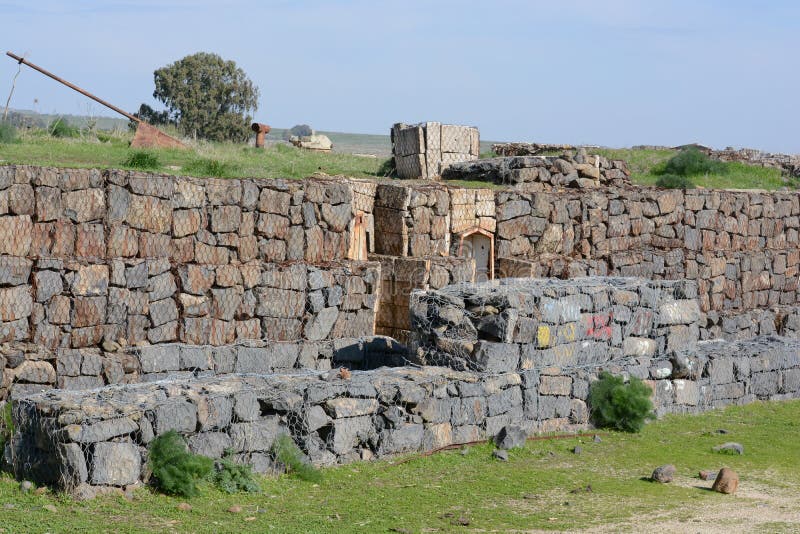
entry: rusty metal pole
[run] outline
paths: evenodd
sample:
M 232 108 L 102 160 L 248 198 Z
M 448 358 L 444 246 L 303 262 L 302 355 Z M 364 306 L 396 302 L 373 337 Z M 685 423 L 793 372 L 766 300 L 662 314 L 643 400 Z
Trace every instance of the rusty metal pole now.
M 135 122 L 142 123 L 142 120 L 123 110 L 105 101 L 83 89 L 63 79 L 40 67 L 7 50 L 6 55 L 16 60 L 21 64 L 24 64 L 57 81 L 93 100 L 101 104 Z
M 256 134 L 256 138 L 255 145 L 258 149 L 264 147 L 265 143 L 265 138 L 266 134 L 270 132 L 271 128 L 268 124 L 257 123 L 253 122 L 251 128 Z

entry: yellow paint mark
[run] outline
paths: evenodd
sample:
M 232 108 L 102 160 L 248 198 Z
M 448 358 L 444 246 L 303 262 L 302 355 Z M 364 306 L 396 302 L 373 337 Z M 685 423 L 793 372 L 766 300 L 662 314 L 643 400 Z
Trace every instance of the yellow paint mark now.
M 576 328 L 575 323 L 569 323 L 559 327 L 559 339 L 565 341 L 570 342 L 576 340 Z
M 551 334 L 550 329 L 547 325 L 539 325 L 537 332 L 537 338 L 540 349 L 541 348 L 549 346 L 551 338 Z

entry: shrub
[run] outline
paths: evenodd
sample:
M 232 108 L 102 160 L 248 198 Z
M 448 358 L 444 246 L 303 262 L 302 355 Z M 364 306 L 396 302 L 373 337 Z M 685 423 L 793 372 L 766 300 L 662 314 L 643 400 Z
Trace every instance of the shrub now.
M 639 432 L 647 420 L 654 418 L 653 407 L 650 397 L 652 393 L 651 389 L 640 380 L 632 376 L 626 385 L 622 377 L 612 375 L 607 372 L 602 372 L 598 380 L 592 383 L 589 395 L 589 402 L 592 421 L 599 427 L 612 428 L 628 432 Z
M 191 161 L 184 168 L 185 171 L 203 176 L 216 177 L 232 177 L 239 167 L 233 164 L 214 159 L 199 158 Z
M 690 147 L 681 150 L 680 152 L 668 160 L 660 170 L 659 174 L 667 175 L 692 176 L 708 174 L 725 174 L 728 170 L 726 164 L 720 161 L 712 160 L 704 153 L 695 147 Z
M 662 174 L 656 181 L 657 186 L 670 189 L 692 189 L 696 186 L 689 177 L 672 174 Z
M 321 474 L 318 469 L 313 466 L 301 450 L 297 446 L 289 435 L 285 434 L 280 434 L 272 445 L 272 452 L 276 460 L 285 466 L 289 473 L 303 480 L 311 482 L 319 482 L 321 479 Z
M 253 475 L 251 467 L 247 465 L 234 463 L 228 456 L 217 462 L 215 466 L 216 470 L 212 476 L 213 483 L 221 490 L 227 493 L 231 494 L 239 492 L 259 492 L 260 488 Z
M 0 122 L 0 144 L 9 144 L 15 142 L 17 135 L 17 131 L 15 126 L 9 122 Z
M 49 132 L 53 137 L 64 138 L 69 138 L 76 137 L 80 134 L 78 128 L 70 125 L 65 118 L 59 117 L 52 121 L 48 128 Z
M 129 155 L 129 156 L 123 163 L 124 166 L 139 169 L 149 169 L 147 170 L 158 169 L 161 165 L 159 160 L 156 155 L 146 151 L 135 151 Z
M 173 430 L 154 439 L 149 446 L 149 465 L 159 489 L 166 493 L 190 497 L 194 496 L 198 493 L 197 482 L 210 476 L 213 468 L 213 460 L 206 457 L 188 452 L 185 440 Z

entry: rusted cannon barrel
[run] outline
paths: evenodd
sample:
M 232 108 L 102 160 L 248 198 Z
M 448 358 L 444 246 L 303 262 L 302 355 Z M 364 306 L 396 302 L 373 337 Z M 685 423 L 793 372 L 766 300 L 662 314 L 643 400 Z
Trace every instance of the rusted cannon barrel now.
M 251 129 L 257 134 L 256 139 L 255 146 L 258 148 L 264 147 L 266 134 L 270 132 L 271 128 L 268 124 L 257 123 L 255 122 L 251 124 Z

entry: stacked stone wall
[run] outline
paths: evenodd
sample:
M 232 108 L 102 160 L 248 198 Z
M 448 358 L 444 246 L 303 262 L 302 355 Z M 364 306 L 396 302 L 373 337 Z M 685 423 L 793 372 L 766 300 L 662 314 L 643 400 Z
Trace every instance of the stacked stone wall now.
M 696 298 L 696 286 L 691 281 L 654 281 L 626 278 L 583 278 L 579 280 L 505 279 L 491 283 L 448 286 L 442 290 L 417 291 L 412 294 L 411 317 L 414 334 L 412 346 L 420 363 L 481 371 L 504 372 L 553 366 L 564 367 L 596 366 L 635 357 L 650 357 L 696 346 L 699 338 L 700 311 Z
M 381 277 L 380 298 L 375 325 L 377 334 L 389 336 L 403 343 L 407 343 L 411 333 L 411 324 L 409 310 L 409 303 L 412 292 L 417 289 L 439 289 L 452 284 L 475 281 L 475 266 L 474 259 L 438 256 L 423 258 L 414 258 L 379 255 L 370 255 L 369 260 L 381 262 Z
M 93 386 L 129 380 L 135 368 L 124 358 L 102 358 L 82 366 L 90 370 L 61 374 L 58 355 L 68 349 L 98 349 L 111 354 L 129 346 L 169 343 L 222 346 L 248 341 L 278 342 L 302 340 L 312 342 L 373 335 L 380 287 L 380 263 L 352 260 L 356 220 L 368 251 L 374 247 L 373 206 L 376 183 L 340 179 L 311 179 L 302 181 L 194 179 L 116 170 L 64 169 L 23 166 L 0 166 L 0 341 L 5 344 L 0 351 L 0 397 L 7 395 L 13 384 L 30 391 L 61 384 Z
M 779 400 L 800 397 L 800 343 L 776 337 L 742 342 L 702 342 L 688 353 L 677 353 L 673 359 L 641 358 L 582 367 L 549 367 L 502 373 L 461 372 L 439 367 L 383 369 L 354 373 L 346 380 L 332 373 L 255 376 L 210 377 L 80 392 L 61 391 L 35 395 L 14 402 L 13 411 L 17 432 L 5 456 L 17 476 L 74 490 L 80 495 L 92 495 L 98 486 L 124 487 L 147 481 L 147 444 L 156 436 L 173 429 L 186 436 L 193 452 L 216 458 L 233 449 L 235 460 L 253 465 L 258 472 L 274 469 L 271 447 L 278 434 L 288 433 L 316 465 L 328 465 L 422 451 L 494 437 L 505 425 L 519 425 L 528 432 L 573 431 L 589 427 L 588 396 L 591 382 L 601 369 L 641 377 L 653 390 L 657 413 L 690 413 L 757 400 Z

